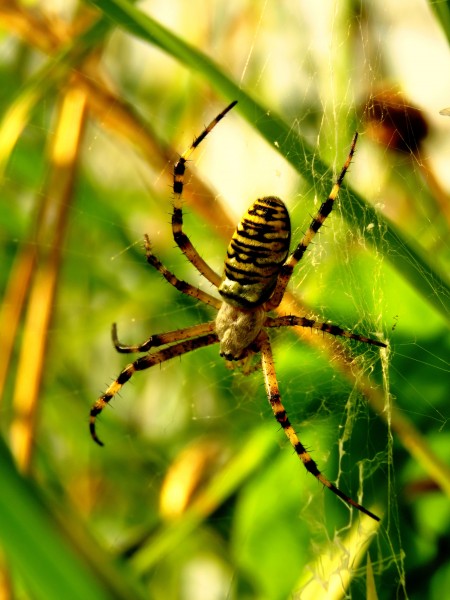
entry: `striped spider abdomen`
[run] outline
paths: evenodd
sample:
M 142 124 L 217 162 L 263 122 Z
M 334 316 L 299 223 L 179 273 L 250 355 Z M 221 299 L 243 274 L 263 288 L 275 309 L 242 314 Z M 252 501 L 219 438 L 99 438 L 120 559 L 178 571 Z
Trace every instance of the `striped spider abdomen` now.
M 251 205 L 239 223 L 228 246 L 223 278 L 218 290 L 225 302 L 239 308 L 250 309 L 261 305 L 269 299 L 276 285 L 279 273 L 288 255 L 291 235 L 290 218 L 286 207 L 282 200 L 273 196 L 268 196 L 257 200 Z

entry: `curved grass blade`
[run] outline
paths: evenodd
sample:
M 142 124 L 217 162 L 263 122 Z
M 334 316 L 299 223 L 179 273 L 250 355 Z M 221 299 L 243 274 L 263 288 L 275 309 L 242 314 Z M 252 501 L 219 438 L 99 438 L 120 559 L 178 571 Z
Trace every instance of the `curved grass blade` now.
M 327 197 L 329 185 L 329 166 L 319 159 L 316 151 L 279 116 L 258 102 L 242 89 L 210 58 L 172 33 L 126 0 L 90 0 L 122 28 L 134 35 L 159 47 L 193 70 L 197 71 L 203 76 L 220 92 L 230 100 L 239 99 L 238 109 L 244 118 L 272 145 L 291 163 L 298 172 L 317 192 L 322 197 Z M 358 194 L 347 185 L 348 201 L 341 205 L 342 214 L 351 227 L 360 227 L 362 222 L 373 225 L 370 241 L 382 252 L 395 268 L 426 301 L 448 321 L 450 321 L 449 306 L 450 282 L 430 264 L 423 250 L 386 218 L 380 214 Z
M 101 549 L 96 547 L 95 541 L 82 532 L 74 532 L 75 526 L 71 522 L 65 530 L 54 516 L 54 512 L 33 482 L 19 474 L 4 442 L 0 437 L 0 537 L 1 547 L 5 555 L 21 575 L 33 598 L 45 600 L 78 600 L 82 598 L 95 598 L 101 600 L 144 598 L 131 577 L 126 577 L 125 570 L 118 564 L 110 564 Z M 69 534 L 69 525 L 73 530 Z

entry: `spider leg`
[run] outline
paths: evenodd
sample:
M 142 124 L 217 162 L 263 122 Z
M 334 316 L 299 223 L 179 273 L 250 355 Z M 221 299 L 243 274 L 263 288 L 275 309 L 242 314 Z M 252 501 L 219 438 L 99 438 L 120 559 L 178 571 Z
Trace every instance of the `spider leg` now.
M 198 253 L 188 237 L 183 231 L 182 196 L 186 166 L 186 162 L 191 154 L 226 114 L 236 105 L 237 101 L 234 101 L 213 119 L 200 135 L 196 137 L 190 146 L 180 157 L 174 166 L 173 177 L 173 187 L 174 197 L 172 219 L 172 227 L 174 240 L 182 252 L 201 274 L 216 287 L 220 286 L 221 278 L 204 260 Z
M 216 308 L 219 309 L 222 303 L 220 300 L 182 280 L 178 279 L 172 272 L 170 272 L 152 252 L 149 237 L 145 234 L 145 245 L 147 262 L 153 267 L 160 272 L 167 281 L 179 291 L 184 294 L 192 297 Z
M 174 343 L 179 341 L 213 332 L 215 329 L 215 321 L 204 323 L 166 333 L 151 335 L 146 341 L 141 344 L 133 345 L 125 345 L 120 342 L 117 335 L 117 325 L 113 322 L 112 329 L 112 338 L 115 349 L 120 353 L 134 353 L 147 352 L 152 348 Z
M 380 341 L 347 331 L 336 325 L 318 321 L 304 317 L 301 317 L 293 315 L 287 315 L 274 318 L 268 317 L 264 325 L 268 327 L 298 326 L 317 330 L 331 334 L 331 335 L 343 337 L 376 346 L 385 348 L 387 345 Z
M 276 287 L 270 299 L 265 306 L 267 311 L 275 308 L 280 304 L 295 267 L 302 258 L 309 245 L 331 212 L 338 194 L 344 178 L 353 157 L 358 136 L 357 131 L 353 137 L 349 153 L 340 174 L 329 195 L 326 201 L 322 203 L 320 208 L 300 242 L 285 262 L 280 272 Z
M 289 420 L 285 409 L 281 401 L 270 342 L 267 334 L 263 332 L 259 339 L 262 362 L 262 366 L 267 396 L 275 417 L 282 428 L 294 449 L 297 455 L 304 465 L 308 472 L 315 476 L 320 482 L 348 504 L 356 508 L 377 521 L 381 519 L 345 494 L 326 478 L 320 471 L 317 465 L 299 439 Z
M 91 436 L 96 443 L 102 446 L 103 444 L 97 436 L 95 426 L 96 418 L 110 401 L 119 391 L 135 372 L 147 369 L 157 364 L 160 364 L 168 360 L 199 348 L 208 346 L 218 342 L 218 338 L 215 332 L 192 339 L 181 342 L 163 349 L 155 353 L 146 355 L 139 358 L 125 367 L 114 382 L 109 386 L 103 395 L 99 397 L 90 410 L 90 414 L 89 427 Z

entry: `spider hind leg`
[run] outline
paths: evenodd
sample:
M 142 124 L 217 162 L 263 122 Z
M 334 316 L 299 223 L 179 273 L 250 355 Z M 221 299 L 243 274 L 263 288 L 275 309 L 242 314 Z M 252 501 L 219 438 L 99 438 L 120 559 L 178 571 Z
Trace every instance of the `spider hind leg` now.
M 291 277 L 296 266 L 301 260 L 308 247 L 312 242 L 314 238 L 331 212 L 340 189 L 353 157 L 358 136 L 357 132 L 354 133 L 349 153 L 338 177 L 327 199 L 321 205 L 317 213 L 311 222 L 308 229 L 297 246 L 287 259 L 282 268 L 279 275 L 276 287 L 270 299 L 267 303 L 266 310 L 271 310 L 279 306 Z
M 207 264 L 197 251 L 187 235 L 183 232 L 183 222 L 182 197 L 185 179 L 186 164 L 191 154 L 200 144 L 212 130 L 237 103 L 237 101 L 233 101 L 213 119 L 195 139 L 189 147 L 183 153 L 175 164 L 173 172 L 173 190 L 174 196 L 172 218 L 172 230 L 174 241 L 186 257 L 205 278 L 216 287 L 220 287 L 221 277 Z

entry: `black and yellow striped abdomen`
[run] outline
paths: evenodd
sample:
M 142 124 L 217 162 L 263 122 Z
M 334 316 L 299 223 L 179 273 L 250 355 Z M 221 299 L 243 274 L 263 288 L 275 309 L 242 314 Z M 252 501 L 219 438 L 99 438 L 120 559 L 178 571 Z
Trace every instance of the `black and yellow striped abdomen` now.
M 274 289 L 280 270 L 288 255 L 291 235 L 290 219 L 286 206 L 278 197 L 265 197 L 255 201 L 249 208 L 238 225 L 228 247 L 223 278 L 219 290 L 224 300 L 230 304 L 243 308 L 250 308 L 260 305 L 268 300 Z

